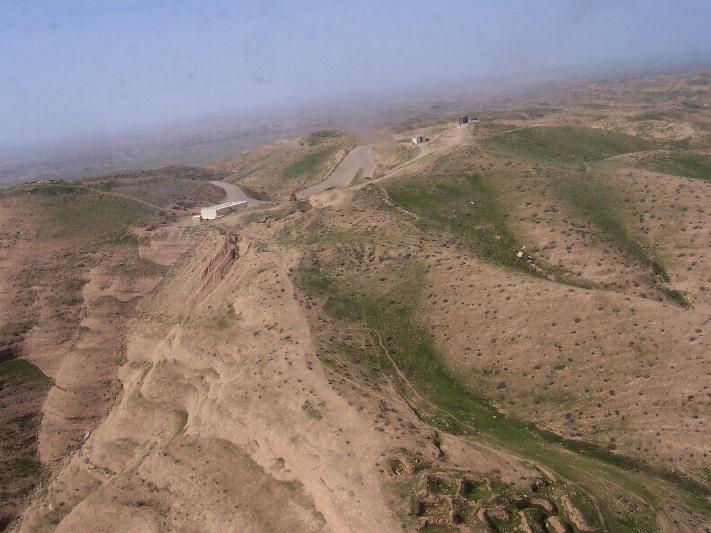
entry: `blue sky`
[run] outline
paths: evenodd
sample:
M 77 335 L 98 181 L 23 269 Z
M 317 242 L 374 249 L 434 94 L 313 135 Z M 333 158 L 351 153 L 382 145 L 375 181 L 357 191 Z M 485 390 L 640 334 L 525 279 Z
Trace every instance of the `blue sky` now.
M 275 1 L 73 0 L 0 0 L 0 147 L 131 130 L 222 113 L 239 113 L 316 101 L 320 98 L 374 93 L 421 84 L 451 83 L 475 78 L 607 63 L 706 62 L 711 58 L 711 2 L 704 0 L 646 0 L 448 1 L 352 0 Z

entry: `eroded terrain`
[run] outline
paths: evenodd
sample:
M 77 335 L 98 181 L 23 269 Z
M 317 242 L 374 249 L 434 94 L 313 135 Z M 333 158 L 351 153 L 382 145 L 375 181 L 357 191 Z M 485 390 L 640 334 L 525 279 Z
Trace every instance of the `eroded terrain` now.
M 324 130 L 250 150 L 205 169 L 178 167 L 64 183 L 33 184 L 3 192 L 0 201 L 2 244 L 0 371 L 3 426 L 11 437 L 1 450 L 5 467 L 2 525 L 20 531 L 112 531 L 119 522 L 125 531 L 708 531 L 711 526 L 710 488 L 708 315 L 711 152 L 711 78 L 706 71 L 687 74 L 579 84 L 565 90 L 514 96 L 468 111 L 475 120 L 460 128 L 450 115 L 424 114 L 393 125 L 369 148 L 376 165 L 372 176 L 354 174 L 350 187 L 337 187 L 291 202 L 289 195 L 326 179 L 351 148 L 367 143 L 343 132 Z M 246 193 L 270 202 L 203 224 L 188 216 L 200 205 L 221 200 L 223 192 L 208 182 L 222 179 L 239 184 Z M 419 133 L 430 140 L 415 147 L 408 138 Z M 22 216 L 31 205 L 38 217 Z

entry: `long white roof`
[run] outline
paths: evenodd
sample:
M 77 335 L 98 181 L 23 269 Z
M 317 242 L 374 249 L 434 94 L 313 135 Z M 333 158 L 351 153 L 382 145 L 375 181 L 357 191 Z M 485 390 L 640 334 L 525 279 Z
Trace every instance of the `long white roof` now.
M 240 205 L 248 203 L 246 202 L 248 201 L 241 200 L 239 201 L 231 201 L 206 207 L 201 209 L 213 209 L 217 210 L 221 209 Z

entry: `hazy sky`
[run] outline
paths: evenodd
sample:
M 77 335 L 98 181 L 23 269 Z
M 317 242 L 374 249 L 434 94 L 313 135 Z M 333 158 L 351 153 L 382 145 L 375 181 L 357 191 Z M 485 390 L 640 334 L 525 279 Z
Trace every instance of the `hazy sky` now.
M 347 94 L 355 94 L 399 87 L 416 90 L 418 83 L 454 82 L 478 77 L 610 62 L 705 61 L 711 58 L 711 0 L 539 0 L 427 0 L 197 1 L 159 0 L 0 0 L 0 147 L 137 128 L 219 112 L 239 112 Z

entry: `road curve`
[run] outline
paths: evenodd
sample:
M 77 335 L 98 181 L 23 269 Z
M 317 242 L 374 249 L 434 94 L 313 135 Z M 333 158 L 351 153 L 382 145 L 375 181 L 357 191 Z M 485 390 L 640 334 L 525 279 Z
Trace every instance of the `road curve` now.
M 226 201 L 248 201 L 248 207 L 251 207 L 264 204 L 268 202 L 263 201 L 252 198 L 247 195 L 237 186 L 231 183 L 220 181 L 210 181 L 210 183 L 223 189 L 227 195 Z
M 349 186 L 357 173 L 362 169 L 362 177 L 372 177 L 376 165 L 371 157 L 371 145 L 357 146 L 346 155 L 335 170 L 330 175 L 327 179 L 317 184 L 298 192 L 296 197 L 303 199 L 331 188 Z

